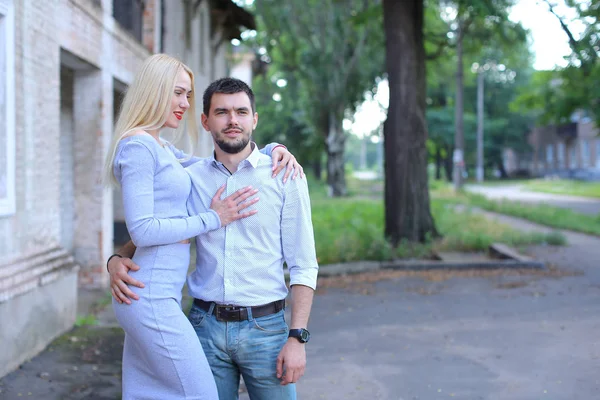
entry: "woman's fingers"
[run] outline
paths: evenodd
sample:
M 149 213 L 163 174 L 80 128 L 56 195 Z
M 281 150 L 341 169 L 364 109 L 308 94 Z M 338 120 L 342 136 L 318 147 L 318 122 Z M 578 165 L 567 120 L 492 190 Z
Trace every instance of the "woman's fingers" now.
M 278 160 L 277 161 L 273 160 L 274 162 L 274 166 L 272 176 L 273 177 L 277 176 L 289 163 L 293 156 L 290 152 L 285 152 L 287 153 L 283 153 L 282 157 Z
M 232 199 L 232 204 L 236 205 L 240 205 L 252 196 L 256 195 L 259 191 L 257 189 L 253 189 L 246 192 L 234 199 Z
M 240 189 L 235 192 L 226 198 L 225 200 L 231 200 L 236 203 L 238 203 L 242 201 L 252 195 L 256 193 L 258 190 L 252 188 L 252 186 L 247 186 L 245 187 Z
M 222 195 L 226 188 L 226 185 L 222 185 L 217 191 L 213 197 L 212 201 L 218 200 L 220 199 Z
M 257 210 L 253 210 L 243 213 L 237 213 L 233 220 L 237 220 L 248 217 L 254 215 L 259 211 Z
M 259 201 L 259 197 L 256 197 L 254 198 L 244 202 L 238 203 L 237 206 L 236 211 L 238 212 L 258 202 Z

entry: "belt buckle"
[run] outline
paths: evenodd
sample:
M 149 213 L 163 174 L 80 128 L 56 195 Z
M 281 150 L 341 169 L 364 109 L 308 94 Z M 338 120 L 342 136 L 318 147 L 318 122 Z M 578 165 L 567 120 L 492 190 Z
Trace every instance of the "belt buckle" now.
M 227 322 L 239 320 L 239 311 L 236 306 L 230 305 L 216 305 L 215 307 L 216 311 L 215 315 L 217 320 L 223 322 Z M 233 311 L 238 313 L 238 318 L 233 319 L 231 318 L 227 318 L 227 316 L 231 316 Z

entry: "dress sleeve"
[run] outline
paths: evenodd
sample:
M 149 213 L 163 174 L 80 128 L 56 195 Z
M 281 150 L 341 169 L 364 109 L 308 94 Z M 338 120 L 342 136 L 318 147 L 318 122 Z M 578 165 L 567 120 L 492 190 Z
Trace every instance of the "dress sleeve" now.
M 138 247 L 171 244 L 187 239 L 220 227 L 220 221 L 217 214 L 213 212 L 209 212 L 182 218 L 156 218 L 154 214 L 154 181 L 156 166 L 155 156 L 150 148 L 140 142 L 132 141 L 124 145 L 117 159 L 115 168 L 119 170 L 126 224 L 133 243 Z
M 191 156 L 191 158 L 188 154 L 169 143 L 169 145 L 175 156 L 178 160 L 185 159 L 185 161 L 181 162 L 181 164 L 184 168 L 189 166 L 199 161 L 202 158 L 195 156 Z
M 281 146 L 285 147 L 284 145 L 274 142 L 272 143 L 270 143 L 264 147 L 265 148 L 259 150 L 261 153 L 266 155 L 272 157 L 272 153 L 275 148 L 279 146 Z

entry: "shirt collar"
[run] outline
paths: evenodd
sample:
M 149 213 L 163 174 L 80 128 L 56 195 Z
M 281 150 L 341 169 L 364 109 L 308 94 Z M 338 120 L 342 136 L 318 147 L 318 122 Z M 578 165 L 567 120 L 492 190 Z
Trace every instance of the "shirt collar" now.
M 238 170 L 248 164 L 255 168 L 258 166 L 261 153 L 258 149 L 258 145 L 254 142 L 251 142 L 252 151 L 249 156 L 245 159 L 241 161 L 238 167 Z M 216 159 L 214 150 L 211 157 L 212 164 L 217 166 L 223 164 Z

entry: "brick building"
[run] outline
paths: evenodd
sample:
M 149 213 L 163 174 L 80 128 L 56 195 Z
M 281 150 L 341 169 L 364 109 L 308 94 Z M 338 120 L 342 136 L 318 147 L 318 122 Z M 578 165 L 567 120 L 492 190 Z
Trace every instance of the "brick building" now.
M 182 58 L 196 73 L 196 91 L 201 92 L 208 82 L 228 73 L 226 56 L 231 38 L 239 35 L 239 26 L 253 27 L 253 17 L 228 0 L 0 0 L 0 171 L 0 343 L 4 344 L 0 357 L 0 377 L 44 348 L 48 342 L 72 326 L 76 316 L 78 285 L 106 286 L 108 281 L 103 262 L 113 251 L 113 220 L 120 215 L 118 196 L 100 184 L 101 169 L 121 96 L 143 59 L 155 52 L 164 52 Z M 210 150 L 210 137 L 204 134 L 199 150 L 206 155 Z
M 542 175 L 548 173 L 559 173 L 563 171 L 579 169 L 591 169 L 600 168 L 600 139 L 595 124 L 587 118 L 581 118 L 574 122 L 559 126 L 536 127 L 529 135 L 529 141 L 533 149 L 532 171 L 534 175 Z

